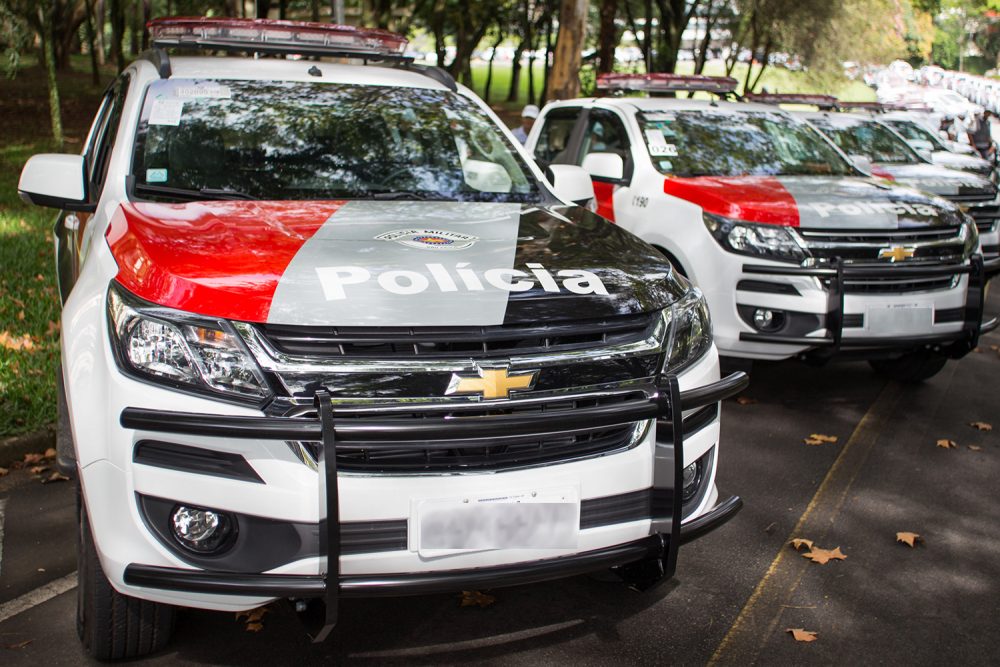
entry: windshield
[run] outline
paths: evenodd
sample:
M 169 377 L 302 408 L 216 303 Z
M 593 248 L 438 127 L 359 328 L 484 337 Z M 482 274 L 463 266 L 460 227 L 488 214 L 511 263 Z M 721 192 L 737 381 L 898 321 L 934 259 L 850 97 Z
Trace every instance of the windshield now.
M 909 141 L 926 141 L 931 143 L 935 150 L 946 150 L 939 138 L 930 131 L 924 128 L 914 121 L 904 120 L 890 120 L 884 121 L 905 138 Z
M 362 198 L 371 197 L 503 202 L 536 202 L 542 197 L 535 179 L 494 122 L 471 101 L 453 92 L 426 89 L 305 82 L 167 79 L 149 85 L 137 130 L 133 163 L 134 193 L 144 199 L 224 198 L 229 197 L 268 200 Z
M 868 157 L 873 163 L 900 164 L 916 164 L 922 162 L 905 141 L 887 127 L 875 121 L 862 121 L 846 124 L 835 124 L 815 119 L 814 123 L 843 151 L 849 155 L 860 155 Z
M 814 129 L 783 114 L 768 112 L 716 112 L 708 110 L 645 113 L 640 116 L 640 123 L 653 165 L 664 175 L 687 176 L 850 175 L 855 171 Z

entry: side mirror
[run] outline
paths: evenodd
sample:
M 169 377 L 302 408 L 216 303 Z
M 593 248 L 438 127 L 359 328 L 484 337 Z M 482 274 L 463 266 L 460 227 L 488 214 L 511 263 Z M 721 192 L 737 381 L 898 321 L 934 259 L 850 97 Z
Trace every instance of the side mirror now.
M 574 165 L 554 164 L 548 167 L 546 171 L 549 181 L 558 197 L 564 201 L 573 202 L 582 206 L 587 206 L 596 198 L 590 175 L 583 168 Z
M 87 200 L 85 177 L 85 165 L 83 156 L 64 154 L 38 154 L 29 158 L 22 170 L 18 186 L 19 196 L 28 203 L 43 206 L 69 210 L 88 211 L 94 208 Z
M 621 156 L 615 153 L 603 152 L 597 152 L 586 155 L 581 167 L 593 177 L 614 180 L 622 180 L 624 177 L 624 162 Z
M 871 160 L 866 155 L 852 154 L 848 156 L 848 157 L 853 165 L 858 169 L 866 174 L 871 175 L 873 167 Z

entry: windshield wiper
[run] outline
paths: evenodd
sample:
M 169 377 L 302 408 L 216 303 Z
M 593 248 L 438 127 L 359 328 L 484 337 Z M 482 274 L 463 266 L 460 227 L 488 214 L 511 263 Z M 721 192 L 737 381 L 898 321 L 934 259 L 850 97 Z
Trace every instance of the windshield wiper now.
M 134 190 L 138 192 L 145 192 L 153 194 L 159 194 L 182 198 L 189 198 L 209 200 L 223 200 L 228 199 L 253 200 L 257 198 L 247 193 L 226 189 L 207 188 L 193 189 L 181 188 L 143 183 L 135 183 Z
M 409 200 L 432 201 L 457 201 L 457 200 L 442 193 L 423 191 L 380 191 L 369 193 L 370 198 L 377 200 Z

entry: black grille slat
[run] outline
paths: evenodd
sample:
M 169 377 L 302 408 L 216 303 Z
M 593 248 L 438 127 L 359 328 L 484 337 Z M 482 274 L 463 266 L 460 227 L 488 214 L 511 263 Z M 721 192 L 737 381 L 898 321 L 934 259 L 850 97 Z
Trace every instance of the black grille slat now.
M 424 327 L 417 329 L 402 327 L 314 327 L 266 324 L 258 326 L 259 333 L 279 351 L 287 354 L 353 358 L 458 357 L 479 357 L 512 353 L 527 354 L 631 343 L 648 338 L 656 321 L 657 313 L 643 314 L 542 325 L 524 324 L 483 327 Z

